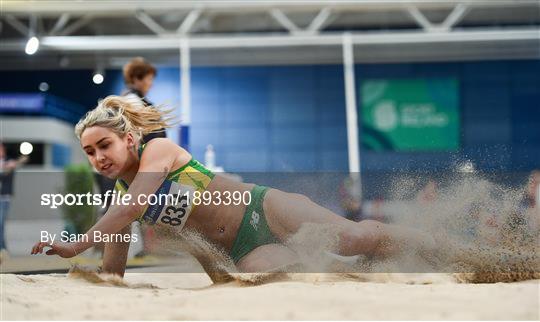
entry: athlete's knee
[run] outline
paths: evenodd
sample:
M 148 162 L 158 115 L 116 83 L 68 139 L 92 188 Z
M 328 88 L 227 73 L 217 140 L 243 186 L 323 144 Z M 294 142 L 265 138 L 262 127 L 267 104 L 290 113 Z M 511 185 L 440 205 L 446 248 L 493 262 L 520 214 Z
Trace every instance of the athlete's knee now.
M 297 256 L 291 249 L 279 244 L 268 244 L 260 246 L 239 260 L 236 265 L 239 271 L 244 272 L 265 272 L 289 265 L 297 262 Z
M 365 220 L 351 225 L 350 225 L 340 231 L 340 239 L 341 251 L 343 255 L 355 255 L 359 253 L 367 255 L 373 255 L 376 251 L 377 247 L 387 239 L 387 232 L 385 228 L 385 224 L 372 220 Z
M 386 224 L 383 223 L 375 220 L 364 220 L 355 224 L 363 229 L 366 229 L 378 235 L 382 235 L 387 233 Z
M 249 273 L 258 273 L 268 271 L 276 266 L 272 259 L 259 256 L 247 256 L 242 259 L 236 264 L 237 268 L 240 272 Z

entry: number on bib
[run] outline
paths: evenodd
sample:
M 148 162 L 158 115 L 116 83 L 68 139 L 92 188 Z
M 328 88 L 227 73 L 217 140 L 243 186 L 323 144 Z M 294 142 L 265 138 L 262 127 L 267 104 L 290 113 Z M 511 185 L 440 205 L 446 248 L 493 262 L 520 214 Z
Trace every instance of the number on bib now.
M 179 231 L 183 228 L 192 209 L 192 207 L 189 198 L 195 190 L 193 187 L 166 180 L 164 183 L 156 193 L 160 204 L 154 205 L 149 205 L 143 217 L 145 221 L 153 224 L 170 225 Z M 160 194 L 168 197 L 160 199 Z

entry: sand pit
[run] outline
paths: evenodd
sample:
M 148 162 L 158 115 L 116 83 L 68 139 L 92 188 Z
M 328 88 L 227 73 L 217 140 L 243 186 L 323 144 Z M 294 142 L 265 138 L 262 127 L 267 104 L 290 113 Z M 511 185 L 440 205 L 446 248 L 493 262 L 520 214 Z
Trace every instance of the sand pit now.
M 114 286 L 110 284 L 98 284 L 61 274 L 39 275 L 23 275 L 5 274 L 1 275 L 2 286 L 1 319 L 14 320 L 24 319 L 33 320 L 97 319 L 104 320 L 158 320 L 293 319 L 331 319 L 335 320 L 364 319 L 442 319 L 539 320 L 539 280 L 512 283 L 480 284 L 457 284 L 450 275 L 439 274 L 405 275 L 373 275 L 377 282 L 364 282 L 338 275 L 320 274 L 299 274 L 287 280 L 248 287 L 234 282 L 213 287 L 207 275 L 200 273 L 128 273 L 125 278 L 126 286 Z
M 505 224 L 513 212 L 513 201 L 506 206 L 505 198 L 492 198 L 477 205 L 476 199 L 494 195 L 490 191 L 499 188 L 486 182 L 475 198 L 466 199 L 482 182 L 457 184 L 458 192 L 444 193 L 447 197 L 428 209 L 413 207 L 400 209 L 409 216 L 395 221 L 406 226 L 417 227 L 436 236 L 438 249 L 427 255 L 407 245 L 403 245 L 404 254 L 380 262 L 359 256 L 353 263 L 337 262 L 328 252 L 335 252 L 335 232 L 331 226 L 305 224 L 287 243 L 298 255 L 303 272 L 285 269 L 282 273 L 262 274 L 239 274 L 230 259 L 197 233 L 185 231 L 180 236 L 161 231 L 160 251 L 178 257 L 174 266 L 152 268 L 143 272 L 129 271 L 123 280 L 82 270 L 78 275 L 54 274 L 32 275 L 1 274 L 1 320 L 209 320 L 394 320 L 540 320 L 540 259 L 538 255 L 538 229 L 528 233 Z M 498 239 L 493 240 L 480 233 L 472 237 L 464 233 L 478 226 L 477 212 L 469 209 L 484 209 L 486 204 L 501 209 L 498 228 L 493 230 Z M 197 258 L 202 267 L 190 256 L 180 256 L 185 250 Z M 509 200 L 520 199 L 506 192 Z M 394 272 L 424 272 L 411 274 Z M 461 207 L 456 206 L 461 199 Z

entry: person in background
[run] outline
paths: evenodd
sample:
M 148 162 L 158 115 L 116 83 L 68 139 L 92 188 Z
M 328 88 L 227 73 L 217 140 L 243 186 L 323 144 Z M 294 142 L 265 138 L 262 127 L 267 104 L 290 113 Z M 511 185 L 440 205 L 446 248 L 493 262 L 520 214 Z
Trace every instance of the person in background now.
M 157 74 L 156 68 L 141 57 L 136 57 L 126 64 L 123 68 L 123 73 L 124 81 L 128 89 L 122 95 L 133 101 L 135 106 L 155 106 L 146 97 L 153 84 L 154 79 Z M 165 129 L 161 129 L 155 132 L 145 135 L 142 140 L 144 144 L 152 139 L 158 137 L 166 137 Z
M 7 247 L 5 240 L 5 224 L 8 214 L 13 193 L 13 187 L 14 175 L 16 168 L 28 161 L 28 156 L 22 156 L 16 160 L 11 159 L 7 159 L 5 147 L 1 141 L 0 143 L 0 262 L 8 256 Z
M 127 90 L 122 94 L 132 102 L 134 106 L 155 106 L 146 97 L 152 86 L 157 73 L 156 68 L 141 57 L 136 57 L 123 66 L 123 75 Z M 149 227 L 141 226 L 141 238 L 143 246 L 143 250 L 137 253 L 135 257 L 142 257 L 146 255 L 151 251 L 154 238 L 154 231 Z M 155 138 L 166 138 L 166 133 L 164 128 L 155 132 L 144 135 L 142 139 L 142 144 L 146 143 Z M 98 181 L 103 192 L 106 191 L 104 187 L 114 186 L 114 182 L 104 177 Z

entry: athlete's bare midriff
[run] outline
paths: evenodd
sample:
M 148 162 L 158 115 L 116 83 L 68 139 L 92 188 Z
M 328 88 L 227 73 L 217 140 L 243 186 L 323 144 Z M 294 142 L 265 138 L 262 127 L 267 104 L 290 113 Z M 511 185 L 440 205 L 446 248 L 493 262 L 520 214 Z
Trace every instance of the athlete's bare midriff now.
M 218 205 L 210 204 L 208 206 L 201 204 L 196 206 L 186 223 L 185 229 L 190 229 L 195 230 L 204 235 L 210 241 L 222 247 L 228 252 L 231 250 L 244 214 L 246 207 L 244 204 L 236 205 Z M 206 190 L 212 193 L 215 191 L 222 192 L 228 191 L 231 192 L 238 191 L 242 193 L 249 191 L 254 187 L 254 184 L 249 184 L 235 181 L 216 174 L 208 186 Z

